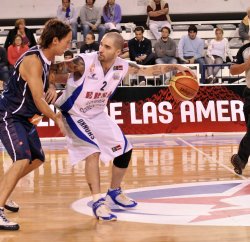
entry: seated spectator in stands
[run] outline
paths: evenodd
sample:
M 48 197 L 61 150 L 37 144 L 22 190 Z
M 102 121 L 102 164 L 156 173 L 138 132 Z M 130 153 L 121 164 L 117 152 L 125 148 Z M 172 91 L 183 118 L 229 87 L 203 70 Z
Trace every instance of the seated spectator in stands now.
M 216 28 L 215 33 L 216 37 L 209 42 L 206 56 L 205 57 L 205 62 L 210 65 L 213 64 L 223 64 L 223 62 L 226 62 L 226 59 L 227 55 L 232 63 L 233 59 L 233 58 L 230 51 L 229 44 L 227 39 L 223 37 L 223 29 L 219 28 Z M 214 67 L 207 67 L 208 84 L 209 83 L 216 83 L 217 81 L 216 75 L 220 69 L 220 66 L 216 66 Z
M 250 43 L 250 27 L 249 29 L 250 23 L 250 6 L 247 10 L 247 15 L 244 17 L 239 26 L 239 35 L 242 40 L 243 40 L 244 44 L 248 43 L 249 41 Z
M 69 50 L 66 50 L 64 53 L 64 60 L 72 59 L 74 56 L 73 52 Z
M 8 63 L 6 51 L 3 47 L 0 46 L 0 80 L 3 81 L 3 88 L 5 89 L 6 86 L 9 78 L 9 74 Z
M 147 23 L 151 32 L 152 32 L 154 36 L 157 40 L 160 39 L 161 35 L 159 31 L 159 29 L 160 29 L 165 26 L 169 27 L 170 30 L 171 28 L 171 22 L 169 14 L 169 7 L 168 3 L 164 0 L 150 0 L 148 5 L 147 6 L 147 10 L 148 18 Z
M 97 31 L 99 35 L 98 37 L 98 41 L 99 43 L 106 31 L 106 30 L 105 26 L 101 24 L 101 13 L 100 9 L 94 6 L 95 0 L 86 0 L 86 4 L 81 8 L 80 13 L 80 18 L 83 31 L 83 33 L 84 39 L 85 39 L 88 32 L 91 31 Z
M 197 35 L 197 29 L 195 25 L 190 25 L 188 29 L 188 35 L 182 36 L 179 42 L 178 47 L 178 55 L 181 63 L 184 64 L 191 64 L 198 63 L 200 68 L 200 72 L 202 75 L 203 65 L 205 64 L 204 55 L 204 40 L 200 39 Z M 206 81 L 202 79 L 201 82 L 203 83 Z
M 177 64 L 177 59 L 175 58 L 176 54 L 176 42 L 172 39 L 169 36 L 169 35 L 171 31 L 168 27 L 162 27 L 161 32 L 161 38 L 156 42 L 154 47 L 156 58 L 155 62 L 157 63 L 155 64 Z
M 79 15 L 77 10 L 75 9 L 73 4 L 69 1 L 71 0 L 62 0 L 62 4 L 58 6 L 57 13 L 57 18 L 66 23 L 70 25 L 72 30 L 72 49 L 78 48 L 76 44 L 77 42 L 77 29 L 78 25 L 77 21 L 78 15 Z
M 107 30 L 117 29 L 120 33 L 122 31 L 120 23 L 122 18 L 121 8 L 119 4 L 115 3 L 115 0 L 107 0 L 107 2 L 103 9 L 103 19 L 105 24 L 104 24 Z
M 15 23 L 15 28 L 9 31 L 8 35 L 5 42 L 4 47 L 7 50 L 9 46 L 13 43 L 15 36 L 18 34 L 22 36 L 23 42 L 26 45 L 28 45 L 28 47 L 32 47 L 36 45 L 36 41 L 35 39 L 32 31 L 26 27 L 25 26 L 26 24 L 24 19 L 17 19 Z
M 58 81 L 61 83 L 53 82 L 55 81 L 54 78 L 55 78 L 54 74 L 50 73 L 49 75 L 49 79 L 50 81 L 55 83 L 55 85 L 56 89 L 61 90 L 65 88 L 66 84 L 62 84 L 65 83 L 67 83 L 68 78 L 70 77 L 70 73 L 57 74 Z M 74 58 L 74 53 L 70 50 L 66 50 L 64 53 L 64 60 L 68 60 Z
M 95 41 L 95 37 L 94 33 L 90 32 L 86 35 L 86 37 L 84 43 L 80 48 L 80 53 L 89 53 L 94 52 L 99 50 L 99 44 Z
M 15 38 L 12 45 L 9 46 L 7 52 L 8 61 L 10 65 L 10 68 L 13 69 L 13 67 L 21 55 L 29 49 L 29 47 L 23 43 L 23 40 L 21 35 L 17 34 L 15 37 Z
M 152 51 L 152 45 L 150 40 L 143 36 L 144 30 L 144 28 L 140 26 L 137 26 L 134 31 L 135 33 L 135 38 L 131 39 L 128 43 L 130 60 L 135 62 L 141 65 L 151 65 L 155 64 L 155 56 L 153 52 Z M 145 77 L 139 76 L 139 81 L 141 85 L 145 84 Z

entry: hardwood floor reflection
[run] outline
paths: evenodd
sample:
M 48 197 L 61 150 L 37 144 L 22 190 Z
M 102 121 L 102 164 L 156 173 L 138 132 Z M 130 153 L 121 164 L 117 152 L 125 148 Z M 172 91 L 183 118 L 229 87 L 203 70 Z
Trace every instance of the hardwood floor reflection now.
M 70 206 L 76 200 L 89 196 L 89 192 L 84 173 L 84 162 L 72 167 L 69 163 L 64 141 L 48 141 L 44 142 L 46 161 L 44 165 L 20 181 L 15 190 L 12 197 L 20 206 L 19 213 L 5 212 L 10 219 L 18 222 L 21 227 L 20 231 L 0 231 L 0 242 L 42 242 L 46 241 L 61 242 L 76 242 L 80 241 L 99 242 L 145 242 L 182 241 L 191 242 L 220 240 L 221 241 L 249 241 L 250 233 L 250 227 L 238 226 L 199 226 L 165 225 L 118 221 L 114 222 L 101 222 L 92 217 L 75 212 Z M 209 181 L 226 181 L 243 179 L 233 174 L 229 161 L 232 154 L 237 151 L 237 142 L 230 144 L 199 144 L 197 151 L 194 147 L 183 144 L 163 146 L 161 142 L 160 145 L 135 145 L 132 160 L 123 183 L 123 189 L 144 188 L 142 187 Z M 111 165 L 106 166 L 101 163 L 101 185 L 102 191 L 104 194 L 109 186 L 111 170 Z M 7 170 L 11 162 L 9 156 L 2 150 L 2 155 L 0 159 L 0 176 Z M 247 168 L 245 174 L 249 174 L 249 168 Z

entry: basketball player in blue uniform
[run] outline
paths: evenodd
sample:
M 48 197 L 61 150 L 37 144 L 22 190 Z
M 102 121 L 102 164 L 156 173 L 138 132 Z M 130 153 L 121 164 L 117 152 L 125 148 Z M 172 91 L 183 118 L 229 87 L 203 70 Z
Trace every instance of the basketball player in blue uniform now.
M 113 203 L 124 208 L 134 208 L 138 203 L 125 195 L 121 188 L 121 183 L 130 161 L 132 153 L 132 146 L 120 129 L 118 125 L 110 118 L 104 110 L 110 97 L 127 74 L 137 74 L 143 76 L 159 75 L 173 70 L 182 71 L 192 71 L 184 66 L 174 64 L 170 65 L 140 66 L 136 64 L 127 62 L 119 57 L 124 45 L 124 41 L 120 34 L 114 32 L 110 32 L 105 35 L 100 43 L 99 52 L 85 54 L 81 54 L 74 59 L 53 65 L 51 68 L 52 73 L 51 76 L 55 79 L 64 73 L 71 73 L 64 92 L 57 100 L 55 104 L 62 112 L 64 119 L 69 157 L 73 165 L 85 159 L 85 171 L 86 177 L 93 199 L 92 210 L 97 219 L 104 220 L 116 220 L 117 216 L 110 210 L 107 204 Z M 99 163 L 99 159 L 104 162 L 113 161 L 111 185 L 105 198 L 101 197 L 100 184 Z
M 245 87 L 243 95 L 244 99 L 244 105 L 243 109 L 247 128 L 247 132 L 246 133 L 242 139 L 239 146 L 238 153 L 233 155 L 231 158 L 231 162 L 234 168 L 235 173 L 241 175 L 245 167 L 248 162 L 248 159 L 250 155 L 250 148 L 249 150 L 250 144 L 250 43 L 247 43 L 240 48 L 236 56 L 236 61 L 232 66 L 231 64 L 230 70 L 231 74 L 236 75 L 240 74 L 244 72 L 246 73 L 246 87 Z
M 40 45 L 32 48 L 22 55 L 15 64 L 13 74 L 10 78 L 7 87 L 0 100 L 0 137 L 3 144 L 13 161 L 12 165 L 6 173 L 0 178 L 0 230 L 19 230 L 19 224 L 9 221 L 4 214 L 4 207 L 7 200 L 11 194 L 20 178 L 21 178 L 41 165 L 45 160 L 44 155 L 35 125 L 38 117 L 42 114 L 55 121 L 59 128 L 64 132 L 64 127 L 61 116 L 54 113 L 50 108 L 48 103 L 53 103 L 56 98 L 56 92 L 49 82 L 48 77 L 51 61 L 58 55 L 62 55 L 69 46 L 72 36 L 72 32 L 69 26 L 58 20 L 49 20 L 46 24 L 40 39 Z

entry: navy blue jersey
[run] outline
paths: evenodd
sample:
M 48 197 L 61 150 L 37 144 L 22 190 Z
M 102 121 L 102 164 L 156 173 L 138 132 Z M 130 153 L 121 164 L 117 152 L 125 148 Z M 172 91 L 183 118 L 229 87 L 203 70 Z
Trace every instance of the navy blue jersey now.
M 37 108 L 35 104 L 30 90 L 28 85 L 26 81 L 24 81 L 20 75 L 19 70 L 20 65 L 22 62 L 25 56 L 33 55 L 37 55 L 40 60 L 42 64 L 43 71 L 42 76 L 44 91 L 45 93 L 47 90 L 49 85 L 48 76 L 49 69 L 50 65 L 50 61 L 47 59 L 39 48 L 39 46 L 34 46 L 22 55 L 17 61 L 14 67 L 13 73 L 11 76 L 7 85 L 7 89 L 3 93 L 2 97 L 0 100 L 0 111 L 6 111 L 10 114 L 12 114 L 24 117 L 29 118 L 37 114 L 41 114 Z

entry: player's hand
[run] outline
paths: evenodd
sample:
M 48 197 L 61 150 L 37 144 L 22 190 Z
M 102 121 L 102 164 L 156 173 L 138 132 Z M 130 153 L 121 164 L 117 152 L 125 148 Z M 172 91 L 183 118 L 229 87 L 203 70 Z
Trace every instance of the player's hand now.
M 189 68 L 182 65 L 176 65 L 176 68 L 180 73 L 181 71 L 183 75 L 186 75 L 185 71 L 186 73 L 186 71 L 190 73 L 195 79 L 197 78 L 196 74 Z
M 56 89 L 54 86 L 55 85 L 50 85 L 50 86 L 47 91 L 45 95 L 45 99 L 48 104 L 54 104 L 57 98 L 57 94 Z
M 64 136 L 66 135 L 66 131 L 65 126 L 63 122 L 63 119 L 61 111 L 60 113 L 59 111 L 56 115 L 56 116 L 55 120 L 54 120 L 56 124 L 60 130 L 61 132 Z

